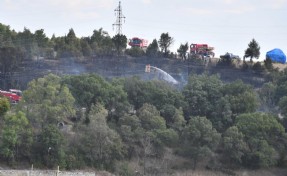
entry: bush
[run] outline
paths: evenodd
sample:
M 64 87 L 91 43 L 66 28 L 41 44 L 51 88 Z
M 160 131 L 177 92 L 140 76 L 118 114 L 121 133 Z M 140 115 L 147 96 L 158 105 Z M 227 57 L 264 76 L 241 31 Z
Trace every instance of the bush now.
M 126 54 L 131 56 L 134 57 L 140 57 L 145 55 L 145 54 L 144 50 L 138 47 L 133 47 L 131 48 L 126 50 Z

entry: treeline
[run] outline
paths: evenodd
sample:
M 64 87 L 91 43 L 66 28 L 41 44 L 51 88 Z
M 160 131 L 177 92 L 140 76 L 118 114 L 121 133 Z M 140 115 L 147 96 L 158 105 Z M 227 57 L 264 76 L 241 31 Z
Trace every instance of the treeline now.
M 143 50 L 139 48 L 133 48 L 126 51 L 128 39 L 125 35 L 116 35 L 112 37 L 105 31 L 101 28 L 93 31 L 91 36 L 78 38 L 76 34 L 72 28 L 68 31 L 67 35 L 57 37 L 54 35 L 50 38 L 45 35 L 44 29 L 40 29 L 32 32 L 27 28 L 20 32 L 15 31 L 10 29 L 10 27 L 0 23 L 0 48 L 13 47 L 17 48 L 23 53 L 23 57 L 27 59 L 37 58 L 42 57 L 50 59 L 60 58 L 65 57 L 73 57 L 77 58 L 84 57 L 106 56 L 117 55 L 125 53 L 136 56 L 139 55 L 143 56 L 145 54 Z M 158 41 L 155 38 L 148 47 L 146 53 L 147 55 L 152 56 L 168 56 L 170 53 L 169 48 L 173 41 L 173 37 L 170 37 L 168 33 L 163 33 Z
M 39 168 L 54 168 L 58 165 L 63 169 L 80 169 L 88 167 L 108 170 L 121 175 L 133 175 L 136 170 L 143 174 L 169 175 L 175 169 L 197 168 L 199 163 L 203 163 L 207 168 L 216 170 L 221 169 L 286 167 L 287 141 L 286 131 L 287 99 L 287 71 L 281 72 L 272 82 L 267 83 L 257 91 L 248 85 L 239 80 L 231 83 L 223 83 L 217 75 L 191 75 L 187 84 L 181 91 L 161 81 L 143 81 L 136 77 L 107 80 L 95 74 L 59 77 L 51 74 L 44 77 L 31 81 L 24 92 L 22 101 L 16 106 L 11 107 L 6 99 L 0 97 L 0 124 L 1 128 L 0 149 L 1 161 L 13 166 L 25 163 L 30 163 Z M 263 106 L 267 112 L 258 112 Z M 184 158 L 186 162 L 180 162 L 180 158 Z M 276 114 L 280 113 L 280 117 Z

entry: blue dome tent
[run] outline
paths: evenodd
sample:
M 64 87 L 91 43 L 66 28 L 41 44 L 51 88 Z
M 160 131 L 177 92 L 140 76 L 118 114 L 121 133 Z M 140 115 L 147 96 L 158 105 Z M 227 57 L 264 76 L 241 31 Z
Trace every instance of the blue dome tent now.
M 286 56 L 283 52 L 282 50 L 275 48 L 277 49 L 274 49 L 270 51 L 269 50 L 266 54 L 266 58 L 270 58 L 273 62 L 276 62 L 284 64 L 286 63 Z

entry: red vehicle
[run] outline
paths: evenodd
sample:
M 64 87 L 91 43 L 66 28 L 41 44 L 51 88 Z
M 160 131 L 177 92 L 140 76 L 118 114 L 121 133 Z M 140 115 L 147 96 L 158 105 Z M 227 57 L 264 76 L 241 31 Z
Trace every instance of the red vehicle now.
M 148 41 L 147 40 L 136 37 L 135 37 L 131 39 L 130 39 L 128 44 L 132 47 L 134 47 L 147 48 L 148 44 Z
M 11 90 L 7 91 L 0 90 L 0 95 L 1 95 L 8 98 L 9 99 L 11 103 L 17 103 L 21 100 L 22 94 L 23 93 L 19 90 L 15 89 L 9 89 Z
M 206 44 L 191 44 L 190 47 L 190 55 L 193 56 L 208 57 L 214 57 L 214 55 L 215 55 L 213 51 L 214 49 L 214 47 L 211 47 Z

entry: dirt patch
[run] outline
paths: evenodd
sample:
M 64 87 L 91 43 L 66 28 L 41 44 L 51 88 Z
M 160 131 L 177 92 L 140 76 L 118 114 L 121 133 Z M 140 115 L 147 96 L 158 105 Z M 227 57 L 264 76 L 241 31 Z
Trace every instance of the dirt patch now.
M 287 64 L 275 63 L 273 63 L 273 67 L 276 68 L 280 69 L 278 70 L 280 71 L 284 70 L 287 66 Z

